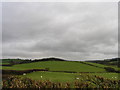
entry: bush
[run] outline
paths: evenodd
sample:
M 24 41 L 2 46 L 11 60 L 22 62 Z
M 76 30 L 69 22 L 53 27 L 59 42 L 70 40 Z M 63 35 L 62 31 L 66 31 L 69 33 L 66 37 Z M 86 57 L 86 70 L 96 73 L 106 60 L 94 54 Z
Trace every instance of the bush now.
M 113 68 L 109 67 L 104 67 L 104 69 L 108 72 L 115 72 L 117 71 Z

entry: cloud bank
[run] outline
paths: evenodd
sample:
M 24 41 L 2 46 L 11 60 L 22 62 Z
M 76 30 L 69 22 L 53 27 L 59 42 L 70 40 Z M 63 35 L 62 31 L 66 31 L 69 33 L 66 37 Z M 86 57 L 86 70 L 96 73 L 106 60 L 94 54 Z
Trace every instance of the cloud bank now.
M 3 14 L 2 21 L 2 28 L 3 26 L 2 33 L 2 42 L 3 58 L 33 58 L 54 57 L 58 57 L 66 59 L 75 60 L 81 60 L 100 59 L 118 57 L 118 27 L 117 23 L 118 23 L 117 3 L 104 2 L 104 3 L 101 2 L 97 3 L 93 2 L 87 3 L 78 2 L 80 3 L 70 2 L 72 3 L 68 2 L 67 3 L 63 2 L 59 3 L 55 2 L 47 2 L 33 3 L 27 2 L 9 3 L 5 2 L 7 3 L 3 3 L 2 10 L 2 16 Z

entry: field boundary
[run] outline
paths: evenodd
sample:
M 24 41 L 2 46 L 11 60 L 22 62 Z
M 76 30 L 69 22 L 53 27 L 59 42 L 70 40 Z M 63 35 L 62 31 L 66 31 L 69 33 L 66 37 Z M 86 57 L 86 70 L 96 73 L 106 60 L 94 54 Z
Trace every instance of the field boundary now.
M 106 73 L 104 72 L 81 72 L 67 71 L 50 71 L 46 69 L 32 69 L 28 70 L 19 70 L 21 71 L 13 70 L 2 70 L 2 74 L 4 75 L 5 74 L 18 75 L 23 75 L 25 73 L 29 73 L 41 71 L 48 72 L 55 72 L 68 73 Z

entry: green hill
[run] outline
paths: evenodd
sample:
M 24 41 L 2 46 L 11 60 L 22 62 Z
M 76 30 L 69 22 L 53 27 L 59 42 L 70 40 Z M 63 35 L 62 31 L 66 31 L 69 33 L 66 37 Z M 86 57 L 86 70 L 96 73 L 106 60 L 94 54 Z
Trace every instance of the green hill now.
M 106 65 L 96 63 L 80 61 L 71 61 L 55 60 L 56 59 L 50 60 L 45 60 L 45 58 L 42 62 L 42 60 L 31 61 L 28 63 L 21 63 L 10 66 L 2 66 L 1 70 L 8 70 L 6 71 L 14 70 L 18 71 L 34 69 L 48 69 L 48 71 L 34 71 L 29 73 L 25 73 L 25 75 L 23 74 L 17 76 L 30 78 L 34 80 L 49 80 L 55 82 L 73 82 L 77 79 L 75 78 L 84 78 L 79 76 L 82 74 L 83 76 L 87 74 L 92 76 L 96 75 L 99 76 L 113 80 L 118 80 L 118 73 L 112 73 L 108 72 L 103 68 L 108 66 Z M 42 75 L 42 79 L 41 77 Z
M 102 64 L 104 65 L 108 65 L 120 67 L 120 63 L 119 65 L 120 61 L 120 58 L 113 58 L 111 59 L 98 60 L 91 60 L 87 62 L 89 62 Z
M 101 68 L 88 65 L 80 62 L 66 61 L 47 61 L 43 62 L 36 62 L 23 64 L 19 64 L 11 66 L 3 66 L 3 69 L 16 70 L 20 70 L 35 69 L 45 69 L 46 68 L 50 70 L 51 71 L 67 71 L 82 72 L 105 72 L 105 69 Z

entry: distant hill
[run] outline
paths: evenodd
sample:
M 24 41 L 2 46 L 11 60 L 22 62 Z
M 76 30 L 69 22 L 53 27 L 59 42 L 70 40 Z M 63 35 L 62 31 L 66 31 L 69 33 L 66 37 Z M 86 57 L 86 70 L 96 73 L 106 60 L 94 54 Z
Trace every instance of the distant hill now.
M 29 63 L 35 62 L 48 61 L 68 61 L 63 59 L 57 58 L 52 57 L 50 58 L 36 59 L 33 60 L 29 59 L 24 59 L 26 60 L 20 59 L 1 59 L 3 64 L 6 64 L 4 63 L 12 65 L 18 64 Z M 120 68 L 120 64 L 119 61 L 120 63 L 120 58 L 114 58 L 110 59 L 100 60 L 95 60 L 85 61 L 87 62 L 98 63 L 99 64 L 110 65 L 119 66 Z
M 66 60 L 58 58 L 57 58 L 51 57 L 53 58 L 49 58 L 37 59 L 33 60 L 33 62 L 44 61 L 66 61 Z
M 120 67 L 120 58 L 111 58 L 113 59 L 108 59 L 100 60 L 96 60 L 92 61 L 94 60 L 88 61 L 87 62 L 97 63 L 107 65 L 112 65 Z
M 24 59 L 26 60 L 20 59 L 1 59 L 2 63 L 6 65 L 6 64 L 13 65 L 17 64 L 30 63 L 34 62 L 47 61 L 67 61 L 62 59 L 56 58 L 51 57 L 53 58 L 49 58 L 37 59 L 32 60 L 30 59 Z
M 97 71 L 102 72 L 106 71 L 109 72 L 118 72 L 118 68 L 113 66 L 108 66 L 108 64 L 108 63 L 117 61 L 117 59 L 106 60 L 102 61 L 91 61 L 87 62 L 83 61 L 69 61 L 62 59 L 51 57 L 53 58 L 47 58 L 39 59 L 31 60 L 25 59 L 27 60 L 17 59 L 3 59 L 3 62 L 5 62 L 0 65 L 2 65 L 4 69 L 11 69 L 9 70 L 16 69 L 14 70 L 19 69 L 24 69 L 22 70 L 26 69 L 24 70 L 31 69 L 45 69 L 49 70 L 50 68 L 54 68 L 54 70 L 55 70 L 59 69 L 63 71 L 64 70 L 66 69 L 66 71 L 69 71 L 70 68 L 70 71 L 75 71 L 78 72 L 76 71 L 83 72 L 89 72 L 89 68 L 90 69 L 94 72 L 99 72 Z M 103 64 L 107 64 L 107 65 L 101 65 Z M 7 66 L 12 66 L 10 67 L 5 67 Z M 77 71 L 75 70 L 78 69 Z M 83 67 L 83 71 L 82 69 Z M 6 63 L 8 64 L 5 64 Z M 74 67 L 74 70 L 73 69 Z M 85 69 L 87 70 L 84 70 Z

